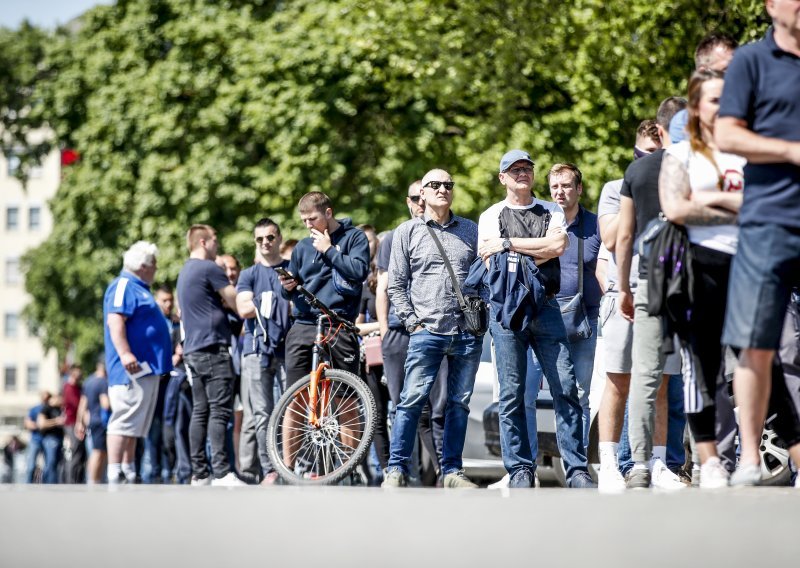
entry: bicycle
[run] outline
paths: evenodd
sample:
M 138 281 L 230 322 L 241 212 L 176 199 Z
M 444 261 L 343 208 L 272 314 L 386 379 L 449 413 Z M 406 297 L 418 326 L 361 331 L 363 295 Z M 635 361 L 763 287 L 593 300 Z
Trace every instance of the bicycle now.
M 303 295 L 311 306 L 320 310 L 317 320 L 316 337 L 312 352 L 311 372 L 286 389 L 274 409 L 269 421 L 267 433 L 267 449 L 275 470 L 284 482 L 296 485 L 324 485 L 335 484 L 351 474 L 363 460 L 369 450 L 375 428 L 376 404 L 366 384 L 357 376 L 349 372 L 332 368 L 328 362 L 321 360 L 322 346 L 333 342 L 341 329 L 357 333 L 356 326 L 338 315 L 299 283 L 295 289 Z

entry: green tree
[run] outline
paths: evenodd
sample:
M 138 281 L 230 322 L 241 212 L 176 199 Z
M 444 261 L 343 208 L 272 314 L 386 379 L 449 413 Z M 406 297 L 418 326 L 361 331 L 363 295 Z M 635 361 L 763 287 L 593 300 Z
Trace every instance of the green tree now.
M 0 27 L 0 133 L 0 148 L 5 156 L 15 156 L 20 162 L 14 174 L 24 182 L 31 167 L 37 165 L 40 161 L 51 149 L 51 142 L 45 138 L 31 134 L 43 125 L 42 117 L 34 111 L 33 101 L 36 86 L 43 80 L 44 76 L 41 64 L 43 60 L 47 38 L 47 34 L 25 22 L 16 31 Z
M 595 200 L 604 181 L 619 177 L 630 158 L 633 132 L 640 119 L 653 116 L 661 98 L 684 91 L 695 43 L 707 31 L 720 30 L 748 40 L 764 31 L 761 3 L 751 0 L 730 2 L 693 0 L 607 2 L 583 0 L 557 6 L 542 0 L 504 3 L 476 0 L 453 2 L 362 0 L 263 2 L 189 0 L 119 0 L 115 5 L 97 7 L 85 15 L 77 33 L 60 33 L 50 39 L 43 66 L 44 80 L 37 84 L 36 110 L 46 118 L 61 142 L 80 151 L 82 160 L 65 172 L 63 184 L 52 204 L 56 227 L 50 239 L 27 257 L 27 288 L 34 300 L 27 311 L 48 346 L 75 345 L 81 358 L 90 356 L 102 342 L 101 300 L 103 289 L 119 269 L 122 250 L 140 238 L 156 242 L 161 249 L 158 279 L 174 281 L 186 255 L 182 238 L 191 223 L 206 222 L 218 228 L 226 250 L 246 260 L 253 254 L 250 232 L 254 220 L 268 213 L 292 236 L 303 236 L 295 210 L 296 201 L 308 190 L 323 190 L 331 196 L 339 213 L 384 229 L 405 218 L 404 187 L 432 167 L 446 167 L 457 180 L 456 211 L 471 218 L 502 196 L 495 176 L 498 160 L 508 147 L 526 147 L 537 160 L 540 189 L 550 163 L 570 160 L 582 165 L 590 198 Z

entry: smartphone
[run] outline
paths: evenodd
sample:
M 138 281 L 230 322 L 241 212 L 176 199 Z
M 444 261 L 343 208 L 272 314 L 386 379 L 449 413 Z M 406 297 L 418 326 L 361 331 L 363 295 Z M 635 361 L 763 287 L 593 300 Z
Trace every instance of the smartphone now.
M 292 279 L 297 280 L 294 275 L 285 269 L 281 267 L 276 267 L 275 270 L 279 275 L 288 278 Z

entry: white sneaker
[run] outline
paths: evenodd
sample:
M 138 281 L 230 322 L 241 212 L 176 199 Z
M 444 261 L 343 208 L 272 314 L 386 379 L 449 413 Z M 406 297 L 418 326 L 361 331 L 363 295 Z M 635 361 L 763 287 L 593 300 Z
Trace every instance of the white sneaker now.
M 211 485 L 211 477 L 209 476 L 201 479 L 193 476 L 190 483 L 191 486 L 207 486 Z
M 794 484 L 794 488 L 800 488 L 800 474 L 799 472 L 796 476 Z
M 232 472 L 230 472 L 221 478 L 214 478 L 211 482 L 211 486 L 232 487 L 242 487 L 248 485 L 241 480 Z
M 701 465 L 700 472 L 700 482 L 699 487 L 702 489 L 716 489 L 727 488 L 729 484 L 729 473 L 722 465 L 719 457 L 711 457 L 705 463 Z
M 673 491 L 684 489 L 687 486 L 681 481 L 679 477 L 670 470 L 663 461 L 659 459 L 655 459 L 650 461 L 651 479 L 651 487 L 659 489 Z
M 611 494 L 616 494 L 624 492 L 626 489 L 626 483 L 618 468 L 611 465 L 601 465 L 598 471 L 598 490 L 600 493 Z
M 488 485 L 486 489 L 504 489 L 508 488 L 510 480 L 510 475 L 507 473 L 503 478 L 496 482 Z

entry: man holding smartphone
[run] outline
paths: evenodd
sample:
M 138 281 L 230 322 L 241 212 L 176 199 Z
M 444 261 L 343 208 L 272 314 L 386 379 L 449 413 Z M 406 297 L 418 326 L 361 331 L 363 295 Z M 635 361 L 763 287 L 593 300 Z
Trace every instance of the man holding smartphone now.
M 284 298 L 292 300 L 295 323 L 286 335 L 286 366 L 287 388 L 310 372 L 313 345 L 316 338 L 316 322 L 319 310 L 309 305 L 304 297 L 295 291 L 297 284 L 301 284 L 334 312 L 351 322 L 355 320 L 359 311 L 362 287 L 369 270 L 369 245 L 365 233 L 353 226 L 349 218 L 336 220 L 330 199 L 322 192 L 310 192 L 300 199 L 298 207 L 301 219 L 310 232 L 310 236 L 300 241 L 292 253 L 287 271 L 295 278 L 280 277 Z M 334 367 L 359 375 L 360 354 L 357 334 L 341 329 L 337 340 L 330 345 L 328 354 Z

